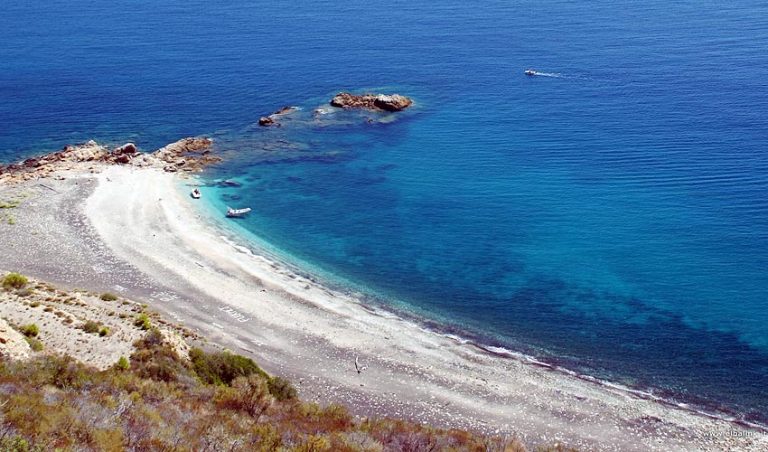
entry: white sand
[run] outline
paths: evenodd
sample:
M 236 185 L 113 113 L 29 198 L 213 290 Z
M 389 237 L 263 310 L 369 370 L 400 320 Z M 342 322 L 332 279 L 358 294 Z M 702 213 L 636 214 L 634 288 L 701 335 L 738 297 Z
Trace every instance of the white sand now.
M 249 350 L 270 370 L 284 373 L 298 382 L 303 397 L 344 402 L 357 413 L 399 415 L 431 423 L 521 436 L 526 442 L 536 444 L 564 441 L 567 445 L 598 450 L 768 450 L 768 435 L 637 397 L 620 389 L 596 384 L 514 359 L 504 359 L 388 314 L 374 312 L 347 296 L 333 292 L 284 267 L 227 240 L 192 208 L 193 200 L 178 190 L 176 177 L 155 169 L 111 167 L 98 175 L 98 185 L 85 204 L 86 214 L 99 236 L 114 253 L 146 274 L 168 284 L 185 285 L 207 296 L 205 301 L 169 300 L 167 306 L 152 306 L 172 314 L 177 320 L 191 322 L 205 335 L 238 351 Z M 367 369 L 358 374 L 354 365 L 356 355 Z

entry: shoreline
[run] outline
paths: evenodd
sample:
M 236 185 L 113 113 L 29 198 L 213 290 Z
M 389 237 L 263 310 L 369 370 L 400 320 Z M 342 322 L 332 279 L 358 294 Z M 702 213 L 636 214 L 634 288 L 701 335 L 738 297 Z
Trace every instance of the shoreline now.
M 460 367 L 468 366 L 472 361 L 497 360 L 484 348 L 477 344 L 471 343 L 471 347 L 482 350 L 479 354 L 474 352 L 462 341 L 441 333 L 429 330 L 414 322 L 397 317 L 391 313 L 370 309 L 348 295 L 330 290 L 316 281 L 295 273 L 279 263 L 254 253 L 251 249 L 243 247 L 242 243 L 233 242 L 226 244 L 232 248 L 228 251 L 217 251 L 213 253 L 211 248 L 223 245 L 216 242 L 216 238 L 221 239 L 220 230 L 211 230 L 204 217 L 198 216 L 189 203 L 179 191 L 175 191 L 176 199 L 170 201 L 162 207 L 167 218 L 171 219 L 170 229 L 182 236 L 181 240 L 186 247 L 197 247 L 197 258 L 214 258 L 215 264 L 222 265 L 230 272 L 243 272 L 245 277 L 257 278 L 266 289 L 261 289 L 281 292 L 278 302 L 282 304 L 289 300 L 296 302 L 300 305 L 309 306 L 308 311 L 300 314 L 305 316 L 303 321 L 297 323 L 300 329 L 304 329 L 303 325 L 319 322 L 318 317 L 322 318 L 324 314 L 330 314 L 330 318 L 324 319 L 328 324 L 314 327 L 319 330 L 318 336 L 326 341 L 338 354 L 339 348 L 349 356 L 346 360 L 349 373 L 353 373 L 351 352 L 361 356 L 368 356 L 363 362 L 367 364 L 377 354 L 370 351 L 360 350 L 359 343 L 376 336 L 370 329 L 376 327 L 389 330 L 402 335 L 409 341 L 424 341 L 419 346 L 427 345 L 422 349 L 402 340 L 393 344 L 404 352 L 393 357 L 396 362 L 406 361 L 424 352 L 436 354 L 439 361 L 448 361 L 463 357 L 467 360 Z M 117 238 L 113 224 L 98 224 L 99 219 L 94 214 L 109 199 L 113 199 L 114 189 L 104 189 L 101 200 L 98 198 L 101 187 L 101 183 L 89 200 L 90 205 L 86 211 L 102 237 L 112 236 L 113 240 Z M 239 313 L 234 316 L 239 322 L 243 315 L 259 315 L 252 302 L 236 301 L 238 290 L 249 290 L 237 281 L 229 281 L 236 289 L 228 294 L 228 303 Z M 581 381 L 587 380 L 584 385 L 594 385 L 602 388 L 602 392 L 609 392 L 612 396 L 629 397 L 637 397 L 640 401 L 639 395 L 622 388 L 589 379 L 584 376 L 576 376 Z M 204 268 L 195 260 L 196 269 L 189 266 L 177 268 L 177 274 L 184 271 L 196 273 L 185 277 L 188 283 L 195 278 L 205 279 Z M 268 316 L 260 315 L 261 319 L 276 328 L 290 330 L 291 326 L 273 312 Z M 356 334 L 350 334 L 349 323 L 360 322 L 356 326 L 366 331 L 365 337 L 358 338 Z M 120 178 L 118 173 L 126 170 L 109 168 L 99 179 L 103 181 L 111 174 L 113 179 Z M 156 254 L 154 250 L 142 256 L 156 263 L 163 262 L 165 258 Z M 560 373 L 553 379 L 558 380 L 568 378 L 562 369 L 554 369 Z M 276 310 L 278 306 L 272 301 L 268 301 L 263 308 Z M 522 360 L 515 361 L 515 365 L 536 368 Z M 335 323 L 341 320 L 346 323 L 344 331 L 340 331 Z M 191 225 L 185 222 L 194 217 L 200 220 L 199 224 Z M 500 364 L 505 368 L 512 363 L 483 363 L 489 367 Z M 480 387 L 466 388 L 477 397 Z M 206 242 L 201 236 L 208 233 L 214 242 Z M 197 289 L 206 292 L 204 284 L 196 283 Z M 111 249 L 120 248 L 121 244 L 112 242 Z M 174 263 L 165 261 L 165 266 L 179 265 L 178 261 Z M 288 311 L 295 315 L 299 314 L 292 306 Z M 430 363 L 426 368 L 434 368 L 437 363 Z M 478 398 L 488 401 L 487 394 Z M 186 239 L 191 235 L 199 237 L 191 240 Z M 327 330 L 334 331 L 336 337 L 332 334 L 326 334 Z M 658 404 L 659 400 L 651 400 L 647 402 Z M 444 356 L 445 348 L 452 349 Z M 173 218 L 182 222 L 173 224 Z M 433 388 L 425 393 L 437 392 Z M 336 381 L 336 384 L 343 385 L 343 381 Z M 543 375 L 534 375 L 535 380 Z M 464 405 L 473 405 L 464 400 Z M 587 391 L 592 388 L 578 388 Z M 507 426 L 513 430 L 517 430 L 511 425 Z M 167 193 L 172 189 L 167 189 L 163 191 Z M 385 340 L 392 336 L 384 336 Z M 387 366 L 383 366 L 383 374 Z M 321 315 L 317 317 L 318 309 Z M 458 403 L 454 400 L 448 403 Z M 616 390 L 620 394 L 613 394 Z M 373 372 L 369 369 L 364 372 Z M 724 420 L 709 418 L 718 421 Z M 518 429 L 523 432 L 527 429 Z
M 292 269 L 227 238 L 181 194 L 178 177 L 153 168 L 122 167 L 105 165 L 94 174 L 82 171 L 52 185 L 57 195 L 40 188 L 38 194 L 55 206 L 75 206 L 70 218 L 54 218 L 51 228 L 67 229 L 57 237 L 85 236 L 107 259 L 105 272 L 76 262 L 71 282 L 98 284 L 101 277 L 128 293 L 132 293 L 219 344 L 250 353 L 271 372 L 294 379 L 301 394 L 323 402 L 343 402 L 357 415 L 390 415 L 438 425 L 518 436 L 529 444 L 560 441 L 569 446 L 598 450 L 752 450 L 768 445 L 768 435 L 742 428 L 738 423 L 664 404 L 669 402 L 644 398 L 639 394 L 544 363 L 531 362 L 524 354 L 500 359 L 496 351 L 448 333 L 442 333 L 392 313 L 367 306 L 347 294 L 330 290 L 309 275 L 296 274 Z M 57 265 L 40 259 L 48 250 L 34 250 L 24 271 L 36 276 L 57 271 Z M 20 237 L 30 246 L 45 247 L 47 241 Z M 367 368 L 359 374 L 353 365 L 357 357 Z M 114 280 L 115 273 L 131 281 Z M 724 432 L 744 432 L 743 437 Z
M 229 224 L 226 219 L 214 217 L 220 213 L 213 202 L 204 199 L 196 201 L 199 207 L 191 207 L 191 211 L 203 211 L 209 216 L 202 220 L 212 229 L 219 232 L 221 238 L 235 248 L 246 249 L 248 253 L 265 257 L 283 268 L 311 281 L 332 292 L 352 300 L 373 315 L 392 316 L 400 320 L 412 323 L 426 333 L 438 335 L 453 341 L 458 345 L 474 348 L 481 352 L 503 359 L 514 360 L 523 364 L 537 367 L 609 389 L 622 392 L 641 399 L 650 401 L 712 419 L 758 430 L 768 435 L 768 424 L 743 419 L 743 413 L 730 409 L 726 409 L 713 400 L 702 403 L 698 400 L 686 399 L 684 395 L 672 393 L 661 395 L 654 393 L 655 388 L 651 386 L 633 386 L 575 371 L 567 367 L 503 345 L 491 345 L 493 339 L 480 333 L 469 331 L 458 325 L 427 317 L 419 312 L 403 309 L 386 303 L 386 298 L 363 290 L 356 285 L 316 267 L 297 257 L 285 254 L 250 231 L 234 222 Z M 178 180 L 179 193 L 184 201 L 184 187 L 205 186 L 202 181 L 196 180 L 192 183 L 185 180 Z

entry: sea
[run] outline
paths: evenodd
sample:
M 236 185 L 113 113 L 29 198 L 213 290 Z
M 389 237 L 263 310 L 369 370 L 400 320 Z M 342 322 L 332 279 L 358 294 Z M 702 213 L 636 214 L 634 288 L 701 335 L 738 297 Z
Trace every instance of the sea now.
M 224 161 L 201 175 L 206 215 L 218 215 L 228 206 L 253 208 L 248 217 L 235 222 L 244 242 L 266 247 L 289 263 L 364 297 L 367 302 L 422 320 L 429 327 L 470 339 L 493 350 L 520 352 L 577 374 L 637 389 L 664 399 L 754 423 L 768 423 L 768 5 L 764 1 L 559 0 L 312 1 L 90 0 L 3 0 L 0 6 L 0 162 L 8 163 L 91 139 L 114 145 L 132 141 L 148 151 L 186 136 L 210 135 Z M 328 100 L 339 91 L 405 94 L 415 100 L 412 108 L 396 114 L 329 111 Z M 277 127 L 258 127 L 258 119 L 284 106 L 300 107 Z

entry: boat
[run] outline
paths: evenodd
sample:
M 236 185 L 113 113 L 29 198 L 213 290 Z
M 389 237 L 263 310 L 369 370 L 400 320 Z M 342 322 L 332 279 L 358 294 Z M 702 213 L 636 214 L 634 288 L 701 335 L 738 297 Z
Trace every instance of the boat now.
M 537 75 L 537 72 L 535 70 L 531 69 L 526 69 L 524 72 L 525 75 L 529 76 L 533 76 Z
M 226 216 L 229 217 L 235 218 L 244 216 L 252 210 L 251 208 L 234 209 L 230 207 L 227 207 L 227 211 Z
M 201 197 L 201 192 L 198 190 L 200 189 L 195 188 L 190 194 L 191 197 L 195 199 L 200 199 Z

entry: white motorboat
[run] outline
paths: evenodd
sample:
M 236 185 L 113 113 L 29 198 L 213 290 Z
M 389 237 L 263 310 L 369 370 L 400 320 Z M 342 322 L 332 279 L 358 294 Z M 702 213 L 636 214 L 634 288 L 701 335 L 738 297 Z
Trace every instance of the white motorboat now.
M 227 207 L 227 211 L 226 216 L 229 217 L 243 217 L 253 209 L 250 208 L 234 209 L 230 207 Z

